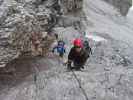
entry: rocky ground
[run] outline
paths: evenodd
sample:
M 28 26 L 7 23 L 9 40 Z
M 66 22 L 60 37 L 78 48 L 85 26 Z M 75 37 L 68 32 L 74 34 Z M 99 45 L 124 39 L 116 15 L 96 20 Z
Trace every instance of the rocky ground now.
M 132 34 L 133 28 L 129 22 L 123 17 L 119 13 L 115 8 L 100 0 L 84 0 L 84 5 L 83 9 L 86 16 L 80 18 L 85 27 L 86 33 L 87 31 L 86 37 L 88 37 L 93 51 L 93 53 L 90 58 L 87 62 L 83 71 L 67 72 L 66 67 L 67 66 L 63 66 L 61 60 L 56 56 L 49 56 L 45 58 L 44 57 L 30 58 L 23 58 L 16 60 L 12 61 L 8 66 L 13 66 L 15 69 L 13 75 L 3 75 L 5 76 L 0 75 L 0 100 L 132 100 L 133 96 L 133 84 L 132 86 L 133 80 L 133 55 L 132 57 L 133 51 L 132 52 L 133 44 L 133 39 Z M 83 37 L 79 31 L 80 27 L 76 31 L 74 27 L 69 27 L 69 23 L 63 27 L 59 24 L 54 30 L 55 32 L 60 34 L 64 39 L 67 44 L 67 52 L 65 56 L 66 58 L 72 44 L 71 41 L 76 37 Z

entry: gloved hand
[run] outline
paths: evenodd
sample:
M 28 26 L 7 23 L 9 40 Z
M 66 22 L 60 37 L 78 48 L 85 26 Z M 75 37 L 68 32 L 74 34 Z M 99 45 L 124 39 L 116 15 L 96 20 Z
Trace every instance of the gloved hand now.
M 68 61 L 64 61 L 63 65 L 66 66 L 68 63 Z

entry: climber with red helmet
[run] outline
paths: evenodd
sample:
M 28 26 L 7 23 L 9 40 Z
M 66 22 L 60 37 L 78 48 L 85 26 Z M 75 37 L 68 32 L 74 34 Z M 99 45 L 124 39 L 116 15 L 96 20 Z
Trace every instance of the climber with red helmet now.
M 77 38 L 77 39 L 74 40 L 73 45 L 74 45 L 71 49 L 68 56 L 68 62 L 67 66 L 68 70 L 74 69 L 77 70 L 81 70 L 79 69 L 84 68 L 84 65 L 87 59 L 88 58 L 86 53 L 84 49 L 83 50 L 83 45 L 82 40 Z M 71 66 L 72 62 L 74 66 L 73 67 Z

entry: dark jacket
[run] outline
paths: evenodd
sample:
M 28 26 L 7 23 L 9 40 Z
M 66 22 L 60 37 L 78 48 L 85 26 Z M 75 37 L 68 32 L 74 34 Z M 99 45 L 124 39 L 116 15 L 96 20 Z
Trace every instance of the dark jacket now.
M 77 65 L 84 65 L 87 59 L 88 58 L 86 53 L 84 49 L 83 49 L 79 52 L 80 53 L 76 52 L 76 50 L 74 46 L 73 49 L 72 47 L 68 56 L 68 61 L 71 63 L 72 62 Z
M 86 52 L 88 57 L 90 57 L 90 54 L 92 54 L 92 50 L 90 46 L 89 47 L 89 42 L 88 41 L 84 41 L 83 46 Z

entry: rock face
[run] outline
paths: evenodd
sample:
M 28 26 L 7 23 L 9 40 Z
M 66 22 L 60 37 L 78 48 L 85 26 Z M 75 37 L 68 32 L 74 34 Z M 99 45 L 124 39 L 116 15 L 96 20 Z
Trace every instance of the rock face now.
M 66 0 L 60 0 L 61 8 L 62 8 L 62 12 L 65 13 L 75 11 L 81 9 L 83 4 L 83 0 L 68 0 L 70 1 Z
M 57 24 L 57 16 L 60 16 L 60 14 L 65 14 L 82 8 L 82 0 L 35 0 L 0 0 L 0 38 L 1 44 L 0 44 L 2 51 L 0 54 L 0 63 L 1 67 L 3 67 L 6 60 L 6 64 L 7 63 L 13 59 L 17 57 L 26 53 L 36 55 L 40 54 L 42 51 L 42 46 L 44 49 L 47 48 L 44 41 L 48 41 L 47 36 L 52 28 Z M 37 51 L 37 53 L 34 52 Z
M 37 1 L 23 0 L 19 1 L 11 0 L 13 1 L 7 0 L 3 0 L 5 1 L 1 2 L 0 11 L 1 9 L 0 20 L 1 23 L 0 28 L 0 41 L 3 41 L 2 45 L 1 43 L 1 48 L 3 48 L 7 51 L 2 50 L 1 54 L 2 64 L 4 63 L 3 60 L 8 62 L 13 59 L 14 59 L 14 54 L 16 57 L 16 55 L 18 56 L 23 53 L 26 52 L 32 52 L 32 45 L 34 45 L 33 41 L 34 42 L 38 41 L 40 44 L 42 39 L 43 38 L 48 34 L 44 33 L 49 29 L 49 27 L 51 24 L 51 15 L 49 15 L 53 12 L 51 10 L 46 8 L 42 5 L 38 3 L 42 1 Z M 32 41 L 35 36 L 33 37 L 32 37 L 33 35 L 31 34 L 37 34 L 36 35 L 36 38 L 37 40 Z M 10 58 L 8 57 L 9 55 L 13 55 Z M 9 61 L 4 59 L 10 59 Z M 14 51 L 15 52 L 10 52 L 10 51 Z M 40 45 L 39 43 L 38 45 Z M 9 52 L 8 50 L 9 48 Z M 6 56 L 7 54 L 8 56 Z
M 132 100 L 133 98 L 133 49 L 132 51 L 133 45 L 133 29 L 131 24 L 127 22 L 123 16 L 120 16 L 120 13 L 112 6 L 101 0 L 84 0 L 84 11 L 86 15 L 86 19 L 83 21 L 86 26 L 86 37 L 89 38 L 89 42 L 92 49 L 92 54 L 88 60 L 82 71 L 67 71 L 67 67 L 63 65 L 61 60 L 58 56 L 50 55 L 46 58 L 42 57 L 36 57 L 33 59 L 27 58 L 14 60 L 8 64 L 9 67 L 12 66 L 16 69 L 15 71 L 15 75 L 0 75 L 0 100 Z M 73 39 L 77 37 L 81 37 L 82 34 L 76 29 L 79 27 L 67 27 L 71 25 L 76 21 L 72 20 L 75 19 L 72 14 L 77 17 L 80 17 L 75 13 L 71 13 L 67 12 L 63 17 L 58 16 L 62 18 L 63 26 L 62 24 L 58 24 L 53 28 L 54 32 L 58 33 L 63 36 L 66 43 L 67 50 L 66 48 L 66 54 L 68 54 L 72 44 Z M 35 40 L 37 43 L 41 42 L 36 40 L 40 40 L 41 35 L 37 33 L 35 34 L 36 31 L 29 35 L 32 41 Z M 9 49 L 8 42 L 6 45 L 5 38 L 0 42 L 3 47 L 8 47 L 7 51 L 15 49 Z M 35 2 L 32 0 L 19 0 L 19 3 L 31 1 L 36 5 L 40 5 L 41 1 Z M 49 0 L 48 2 L 45 0 L 43 5 L 50 6 L 54 0 Z M 14 44 L 14 48 L 16 48 L 14 43 L 16 43 L 12 39 L 14 39 L 12 35 L 11 40 L 10 44 Z M 12 52 L 17 52 L 13 51 L 9 51 L 11 52 L 7 54 L 12 54 Z M 47 34 L 43 31 L 40 31 L 44 34 Z M 17 32 L 13 34 L 18 35 Z M 6 52 L 5 48 L 2 50 Z M 18 38 L 22 39 L 19 35 Z M 23 24 L 21 26 L 25 28 Z M 48 39 L 46 37 L 44 40 Z M 40 12 L 38 15 L 40 16 Z M 64 27 L 57 27 L 62 26 Z M 53 27 L 53 25 L 50 26 Z M 44 41 L 42 42 L 48 42 Z
M 118 8 L 118 9 L 121 13 L 122 15 L 126 15 L 128 11 L 132 4 L 132 0 L 103 0 L 106 1 L 111 4 Z

